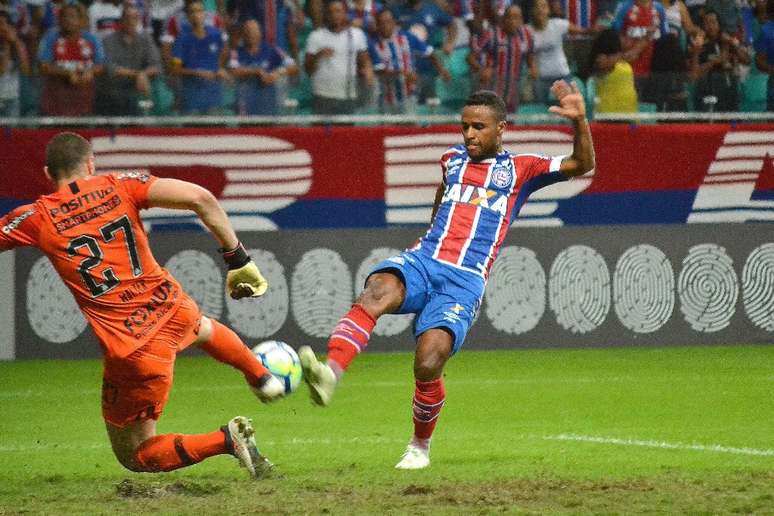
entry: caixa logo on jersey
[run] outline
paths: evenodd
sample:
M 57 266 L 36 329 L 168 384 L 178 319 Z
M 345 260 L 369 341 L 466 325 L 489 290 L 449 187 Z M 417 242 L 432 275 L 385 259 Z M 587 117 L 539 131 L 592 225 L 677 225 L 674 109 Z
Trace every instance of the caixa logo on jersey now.
M 217 197 L 237 230 L 274 230 L 279 228 L 271 218 L 273 213 L 292 204 L 309 191 L 312 181 L 312 159 L 309 153 L 280 138 L 258 135 L 209 134 L 205 135 L 164 136 L 120 135 L 113 137 L 96 137 L 91 141 L 99 173 L 117 172 L 142 177 L 148 174 L 193 180 L 212 191 Z M 143 220 L 148 224 L 200 224 L 195 214 L 184 211 L 155 208 L 143 212 Z

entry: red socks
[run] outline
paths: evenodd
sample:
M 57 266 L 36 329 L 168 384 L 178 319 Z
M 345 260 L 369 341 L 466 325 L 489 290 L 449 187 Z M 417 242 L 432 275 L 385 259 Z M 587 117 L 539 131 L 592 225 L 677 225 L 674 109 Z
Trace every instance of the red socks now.
M 217 360 L 232 366 L 242 372 L 250 385 L 255 386 L 260 378 L 269 372 L 260 361 L 242 341 L 236 333 L 216 320 L 212 319 L 212 332 L 208 341 L 198 347 Z
M 442 377 L 437 379 L 425 382 L 416 379 L 416 387 L 413 402 L 414 443 L 426 446 L 436 426 L 437 420 L 445 401 L 445 390 Z
M 194 435 L 172 434 L 163 434 L 152 437 L 144 441 L 135 451 L 134 460 L 140 471 L 149 472 L 163 472 L 170 471 L 195 464 L 209 457 L 216 455 L 230 453 L 227 448 L 225 433 L 219 430 L 211 433 Z
M 367 345 L 376 322 L 371 315 L 366 312 L 360 304 L 354 304 L 351 309 L 338 323 L 329 339 L 327 359 L 336 363 L 342 370 L 346 370 L 350 363 Z

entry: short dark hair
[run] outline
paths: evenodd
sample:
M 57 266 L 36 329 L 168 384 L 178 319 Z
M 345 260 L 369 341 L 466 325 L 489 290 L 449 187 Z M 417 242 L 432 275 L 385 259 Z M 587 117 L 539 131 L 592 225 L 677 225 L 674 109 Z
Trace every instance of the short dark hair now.
M 486 106 L 493 110 L 497 117 L 498 121 L 505 121 L 507 114 L 505 103 L 495 92 L 487 90 L 480 90 L 471 94 L 467 99 L 464 106 Z
M 89 141 L 76 133 L 68 132 L 62 132 L 53 137 L 46 146 L 46 164 L 48 172 L 52 179 L 57 180 L 68 177 L 91 155 L 92 151 Z

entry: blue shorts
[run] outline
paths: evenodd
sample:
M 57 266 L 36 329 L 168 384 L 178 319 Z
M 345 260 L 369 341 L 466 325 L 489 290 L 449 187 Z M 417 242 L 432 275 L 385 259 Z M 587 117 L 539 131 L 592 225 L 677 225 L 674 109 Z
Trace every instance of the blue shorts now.
M 476 274 L 458 269 L 416 252 L 407 251 L 379 263 L 371 273 L 393 271 L 402 277 L 406 290 L 404 302 L 397 313 L 402 314 L 412 313 L 417 314 L 414 324 L 414 335 L 418 337 L 429 329 L 440 328 L 448 330 L 454 337 L 452 354 L 459 351 L 479 309 L 484 289 L 484 280 Z

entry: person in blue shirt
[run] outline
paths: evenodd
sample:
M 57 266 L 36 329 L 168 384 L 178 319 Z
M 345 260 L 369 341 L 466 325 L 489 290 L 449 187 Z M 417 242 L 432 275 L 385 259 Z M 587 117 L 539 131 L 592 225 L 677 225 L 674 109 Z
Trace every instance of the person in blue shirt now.
M 755 57 L 757 68 L 768 75 L 767 111 L 774 111 L 774 0 L 768 0 L 766 7 L 767 17 L 768 21 L 762 26 L 760 35 L 755 42 L 755 47 L 756 55 Z
M 403 29 L 413 34 L 423 41 L 437 48 L 441 48 L 445 54 L 449 55 L 453 51 L 455 41 L 457 37 L 457 29 L 450 14 L 446 12 L 434 3 L 426 0 L 407 0 L 405 4 L 393 8 L 393 15 Z M 428 56 L 415 55 L 418 75 L 418 103 L 424 103 L 427 98 L 435 97 L 435 79 L 434 66 Z M 446 35 L 441 34 L 445 28 Z
M 229 54 L 225 42 L 225 35 L 214 27 L 205 25 L 205 14 L 203 2 L 196 0 L 187 4 L 187 15 L 191 26 L 190 30 L 183 31 L 175 41 L 173 48 L 173 71 L 181 77 L 182 95 L 181 109 L 183 114 L 217 114 L 222 106 L 222 81 L 228 77 L 224 67 Z
M 293 75 L 298 71 L 295 61 L 279 48 L 263 40 L 263 35 L 259 23 L 253 19 L 248 19 L 242 25 L 242 46 L 232 51 L 229 66 L 231 73 L 237 80 L 237 96 L 238 114 L 243 115 L 273 115 L 277 113 L 278 103 L 278 80 L 284 75 Z

